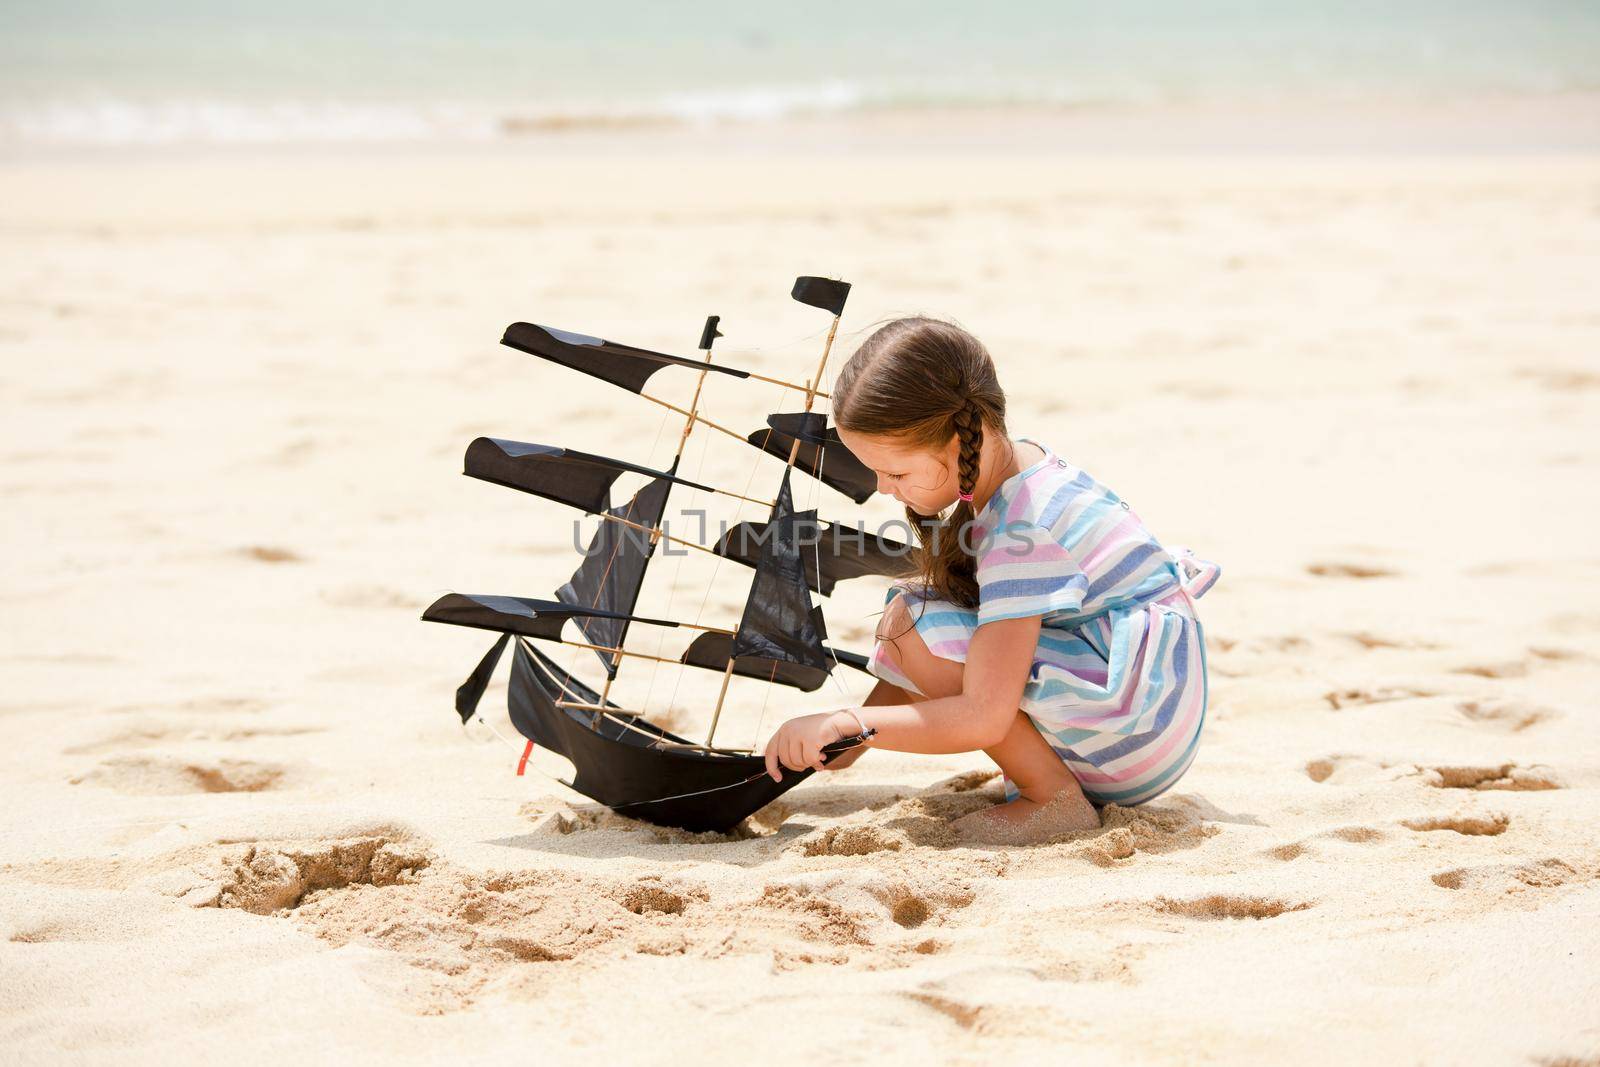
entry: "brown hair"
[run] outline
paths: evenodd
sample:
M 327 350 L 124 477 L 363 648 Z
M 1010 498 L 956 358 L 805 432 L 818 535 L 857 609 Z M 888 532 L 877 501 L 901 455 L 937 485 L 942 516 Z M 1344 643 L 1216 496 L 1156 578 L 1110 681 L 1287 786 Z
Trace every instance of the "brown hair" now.
M 955 436 L 959 439 L 958 491 L 970 495 L 977 479 L 984 433 L 994 433 L 1006 440 L 1005 400 L 991 357 L 981 342 L 959 326 L 923 316 L 895 319 L 871 333 L 840 370 L 830 395 L 835 424 L 849 432 L 894 438 L 901 447 L 940 450 Z M 905 511 L 919 542 L 914 554 L 920 583 L 928 594 L 971 608 L 978 605 L 976 561 L 960 533 L 975 516 L 972 503 L 960 500 L 944 524 L 907 506 Z

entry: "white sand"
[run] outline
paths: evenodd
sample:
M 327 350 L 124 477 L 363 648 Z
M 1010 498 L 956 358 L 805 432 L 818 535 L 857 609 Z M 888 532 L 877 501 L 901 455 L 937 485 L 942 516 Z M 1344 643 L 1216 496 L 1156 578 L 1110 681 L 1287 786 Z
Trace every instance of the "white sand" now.
M 1544 157 L 1115 159 L 1018 153 L 995 159 L 632 156 L 620 150 L 549 164 L 530 154 L 71 161 L 0 168 L 4 600 L 0 760 L 0 1059 L 313 1063 L 336 1060 L 658 1063 L 691 1053 L 707 1062 L 1558 1063 L 1600 1056 L 1599 611 L 1595 426 L 1600 423 L 1600 160 Z M 571 569 L 569 514 L 458 474 L 463 447 L 480 432 L 664 462 L 678 428 L 648 404 L 496 345 L 503 325 L 523 318 L 685 352 L 707 313 L 723 314 L 727 358 L 797 379 L 815 362 L 826 317 L 786 299 L 800 272 L 854 281 L 839 357 L 880 317 L 919 310 L 955 316 L 991 345 L 1011 394 L 1014 422 L 1118 489 L 1161 537 L 1221 562 L 1224 579 L 1200 604 L 1211 640 L 1212 709 L 1199 761 L 1173 792 L 1095 832 L 1028 848 L 955 845 L 948 821 L 999 796 L 984 757 L 877 754 L 800 786 L 730 840 L 684 840 L 590 808 L 451 715 L 451 694 L 490 638 L 415 621 L 442 590 L 546 595 Z M 735 618 L 746 573 L 725 567 L 704 607 L 705 561 L 667 557 L 640 608 Z M 864 682 L 804 696 L 737 683 L 718 741 L 749 745 L 785 716 L 859 698 Z M 716 678 L 624 672 L 624 694 L 698 733 Z M 864 650 L 882 584 L 857 583 L 829 605 L 835 640 Z M 696 433 L 685 466 L 725 485 L 750 479 L 752 457 Z M 776 393 L 718 382 L 707 402 L 733 425 L 756 427 Z M 856 509 L 805 484 L 800 500 L 846 519 Z

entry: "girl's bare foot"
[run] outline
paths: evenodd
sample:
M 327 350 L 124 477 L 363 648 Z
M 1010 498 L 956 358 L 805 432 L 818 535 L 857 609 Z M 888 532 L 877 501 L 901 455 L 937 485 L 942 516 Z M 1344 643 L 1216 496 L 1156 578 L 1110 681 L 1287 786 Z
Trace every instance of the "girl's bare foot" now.
M 1023 797 L 966 815 L 951 824 L 963 838 L 989 844 L 1030 844 L 1066 833 L 1096 829 L 1101 825 L 1099 813 L 1076 786 L 1061 790 L 1044 803 Z

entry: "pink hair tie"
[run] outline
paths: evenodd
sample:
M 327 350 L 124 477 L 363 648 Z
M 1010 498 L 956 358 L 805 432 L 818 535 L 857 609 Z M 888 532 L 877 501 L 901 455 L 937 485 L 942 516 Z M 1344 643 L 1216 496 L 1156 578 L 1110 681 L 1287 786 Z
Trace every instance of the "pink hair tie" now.
M 973 500 L 973 495 L 970 493 L 962 493 L 958 492 L 958 496 L 961 501 L 971 503 Z

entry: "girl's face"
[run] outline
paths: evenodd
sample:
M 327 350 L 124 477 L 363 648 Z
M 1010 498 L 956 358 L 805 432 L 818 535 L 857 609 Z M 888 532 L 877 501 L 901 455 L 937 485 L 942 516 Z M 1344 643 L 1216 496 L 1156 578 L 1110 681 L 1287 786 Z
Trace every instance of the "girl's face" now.
M 892 497 L 923 515 L 932 515 L 955 503 L 958 497 L 959 482 L 958 475 L 959 441 L 953 434 L 945 449 L 936 452 L 906 447 L 894 438 L 856 433 L 836 427 L 840 439 L 851 452 L 877 474 L 877 491 Z

